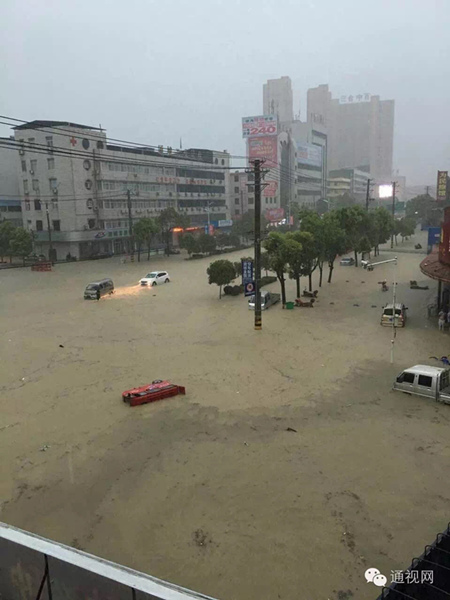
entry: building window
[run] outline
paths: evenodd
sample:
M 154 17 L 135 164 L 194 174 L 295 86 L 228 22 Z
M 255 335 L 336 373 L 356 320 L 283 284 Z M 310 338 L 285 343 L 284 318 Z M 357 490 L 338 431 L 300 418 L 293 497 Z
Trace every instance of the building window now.
M 22 160 L 21 163 L 22 172 L 26 172 L 27 171 L 26 160 Z
M 36 231 L 43 231 L 43 221 L 41 220 L 37 220 L 36 223 Z
M 254 199 L 253 197 L 249 197 L 248 200 L 248 204 L 252 204 L 254 203 Z
M 235 213 L 233 214 L 238 215 L 240 214 L 240 213 L 239 209 L 235 209 Z
M 47 159 L 48 165 L 48 169 L 53 170 L 55 166 L 55 162 L 54 158 L 49 158 Z
M 57 179 L 55 178 L 50 178 L 49 181 L 50 190 L 53 191 L 57 190 Z
M 37 166 L 37 161 L 38 160 L 34 159 L 30 161 L 30 168 L 32 173 L 35 172 L 36 172 Z
M 29 192 L 28 180 L 23 180 L 24 193 L 26 194 L 30 193 Z
M 234 191 L 234 193 L 237 193 L 235 194 L 239 193 L 239 187 L 237 186 L 235 186 Z
M 239 182 L 239 175 L 237 174 L 235 175 L 234 176 L 234 180 L 235 182 Z
M 41 203 L 39 199 L 35 199 L 34 202 L 34 210 L 38 210 L 38 211 L 42 209 Z
M 239 198 L 235 198 L 235 205 L 239 205 Z
M 54 231 L 60 231 L 60 220 L 53 220 L 52 222 L 52 226 Z
M 35 138 L 29 138 L 28 141 L 30 145 L 33 145 L 35 142 Z
M 25 202 L 25 210 L 29 211 L 31 207 L 30 206 L 30 202 L 31 201 L 27 200 Z
M 249 194 L 250 192 L 254 192 L 254 185 L 248 185 L 248 190 Z
M 225 164 L 225 160 L 223 158 L 221 161 L 222 166 L 223 165 Z
M 32 182 L 32 187 L 33 191 L 39 191 L 39 180 L 37 179 L 33 179 Z
M 94 229 L 96 224 L 95 219 L 88 219 L 88 225 L 89 229 Z
M 47 150 L 49 153 L 53 153 L 53 136 L 46 136 Z

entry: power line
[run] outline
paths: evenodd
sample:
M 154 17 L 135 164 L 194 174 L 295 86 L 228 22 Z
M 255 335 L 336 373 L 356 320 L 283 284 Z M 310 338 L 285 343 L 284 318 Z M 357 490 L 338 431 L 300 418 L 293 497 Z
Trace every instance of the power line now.
M 74 136 L 74 132 L 69 129 L 57 126 L 47 126 L 43 125 L 41 126 L 35 126 L 30 129 L 48 132 L 49 129 L 53 131 L 58 135 L 71 138 Z M 115 138 L 107 137 L 106 142 L 111 141 L 118 142 L 126 145 L 131 148 L 135 147 L 140 149 L 147 148 L 152 150 L 154 149 L 159 150 L 160 147 L 165 147 L 162 145 L 152 145 L 136 142 L 132 142 Z M 25 124 L 34 122 L 32 122 L 3 115 L 0 115 L 0 119 L 5 119 Z M 106 139 L 101 135 L 92 132 L 92 130 L 87 127 L 90 132 L 88 137 L 90 138 L 97 139 L 102 142 Z M 246 159 L 246 156 L 233 155 L 226 153 L 232 158 Z M 0 121 L 0 123 L 14 127 L 14 124 Z M 220 151 L 211 150 L 211 152 L 216 152 L 222 154 L 224 153 Z M 176 152 L 185 152 L 181 149 L 176 149 Z M 73 124 L 73 128 L 76 129 L 76 124 Z M 68 133 L 57 133 L 60 131 Z M 189 160 L 196 160 L 198 159 L 192 158 Z
M 122 165 L 130 165 L 148 167 L 155 167 L 162 168 L 166 167 L 216 172 L 244 169 L 246 167 L 235 167 L 220 165 L 205 164 L 199 159 L 188 158 L 184 157 L 175 161 L 171 161 L 167 155 L 162 155 L 158 156 L 165 162 L 157 162 L 149 160 L 133 158 L 104 156 L 100 154 L 95 154 L 95 151 L 80 151 L 57 146 L 48 146 L 44 144 L 25 142 L 20 142 L 16 140 L 9 139 L 5 141 L 0 141 L 0 147 L 12 150 L 23 150 L 38 154 L 44 154 L 50 157 L 53 155 L 74 159 L 87 160 L 92 159 L 99 162 L 104 162 Z M 188 163 L 183 163 L 184 160 L 188 160 Z

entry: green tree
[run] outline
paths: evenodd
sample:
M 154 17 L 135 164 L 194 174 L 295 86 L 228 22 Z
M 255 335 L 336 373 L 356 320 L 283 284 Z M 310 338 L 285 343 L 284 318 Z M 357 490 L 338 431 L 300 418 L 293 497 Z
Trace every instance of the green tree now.
M 10 251 L 12 255 L 22 257 L 24 266 L 25 264 L 25 257 L 29 255 L 32 251 L 33 239 L 31 233 L 27 231 L 22 228 L 15 228 L 15 229 L 10 241 Z
M 335 211 L 334 211 L 342 229 L 345 231 L 348 249 L 352 249 L 354 251 L 355 261 L 355 266 L 358 266 L 358 253 L 360 250 L 361 241 L 366 235 L 368 238 L 368 233 L 369 221 L 367 213 L 360 205 L 347 208 L 341 208 Z
M 423 226 L 427 227 L 432 226 L 439 226 L 442 218 L 442 209 L 436 205 L 436 201 L 428 194 L 422 194 L 413 198 L 406 203 L 405 214 L 406 218 L 410 218 L 416 223 L 421 222 Z
M 261 267 L 265 272 L 266 278 L 268 275 L 268 271 L 270 268 L 270 258 L 268 253 L 266 252 L 262 252 L 260 256 L 261 256 Z
M 347 250 L 347 242 L 345 232 L 340 226 L 339 222 L 333 210 L 324 215 L 323 220 L 323 254 L 328 264 L 329 272 L 327 283 L 331 283 L 332 275 L 334 267 L 334 263 L 337 256 L 344 254 Z
M 154 219 L 145 217 L 141 219 L 135 224 L 133 228 L 135 239 L 137 243 L 138 249 L 138 262 L 140 262 L 140 256 L 142 247 L 145 243 L 147 246 L 147 260 L 150 260 L 150 255 L 151 243 L 154 237 L 159 231 L 159 227 L 157 221 Z
M 254 210 L 249 210 L 248 212 L 244 213 L 240 219 L 233 221 L 232 234 L 239 236 L 246 240 L 254 239 L 254 223 L 255 215 Z M 261 230 L 264 230 L 267 226 L 267 221 L 262 213 L 261 215 Z
M 387 209 L 383 207 L 379 207 L 369 214 L 373 220 L 374 234 L 374 253 L 376 257 L 379 253 L 379 245 L 387 242 L 388 241 L 393 230 L 393 220 L 392 216 Z
M 215 235 L 216 243 L 218 248 L 223 248 L 231 245 L 230 240 L 230 234 L 221 232 L 219 232 Z
M 190 218 L 186 215 L 177 212 L 174 207 L 170 207 L 161 211 L 161 212 L 158 218 L 158 222 L 162 235 L 166 245 L 166 255 L 170 256 L 171 235 L 173 228 L 177 227 L 184 228 L 189 226 L 190 222 Z
M 240 240 L 238 235 L 231 233 L 227 235 L 229 235 L 229 245 L 236 248 L 240 246 Z
M 199 251 L 204 254 L 210 254 L 215 251 L 216 247 L 216 240 L 214 236 L 202 233 L 197 239 Z
M 312 291 L 312 273 L 317 266 L 319 269 L 319 288 L 322 284 L 323 272 L 323 265 L 326 259 L 325 254 L 324 243 L 323 218 L 316 212 L 309 209 L 302 209 L 299 213 L 299 223 L 301 231 L 312 233 L 313 240 L 308 239 L 304 249 L 316 259 L 310 265 L 306 264 L 304 270 L 309 276 L 309 283 L 310 291 Z
M 199 253 L 199 248 L 198 239 L 194 235 L 190 233 L 185 233 L 182 237 L 180 241 L 180 247 L 186 249 L 189 255 L 189 256 L 194 253 Z
M 400 234 L 402 238 L 402 242 L 406 237 L 406 239 L 413 235 L 415 230 L 415 223 L 413 219 L 404 217 L 406 218 L 401 219 L 400 222 Z
M 284 308 L 286 303 L 285 279 L 285 275 L 288 270 L 289 252 L 289 248 L 286 242 L 285 234 L 281 234 L 276 232 L 271 232 L 263 243 L 263 245 L 269 256 L 269 267 L 276 275 L 280 283 L 282 304 Z
M 4 220 L 0 225 L 0 255 L 2 263 L 5 255 L 10 255 L 10 246 L 12 238 L 16 228 L 12 225 L 13 224 L 9 221 Z
M 355 197 L 349 192 L 344 192 L 343 194 L 333 199 L 332 204 L 333 208 L 337 209 L 355 206 L 357 205 L 357 201 Z
M 299 239 L 303 239 L 307 236 L 313 236 L 307 232 L 298 232 L 288 233 L 286 235 L 286 242 L 288 258 L 288 268 L 289 278 L 296 280 L 296 289 L 297 297 L 299 298 L 301 294 L 300 285 L 300 280 L 303 270 L 304 257 L 303 246 Z
M 219 286 L 219 299 L 221 299 L 222 286 L 227 285 L 235 279 L 236 275 L 235 268 L 231 261 L 221 259 L 223 260 L 218 260 L 211 263 L 207 270 L 209 280 L 209 284 L 215 284 Z

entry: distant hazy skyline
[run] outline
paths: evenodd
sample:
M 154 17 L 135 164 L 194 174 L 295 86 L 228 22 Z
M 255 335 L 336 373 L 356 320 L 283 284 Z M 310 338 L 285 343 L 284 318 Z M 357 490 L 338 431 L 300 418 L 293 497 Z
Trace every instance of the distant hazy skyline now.
M 450 83 L 448 75 L 450 0 L 379 0 L 375 2 L 348 0 L 259 1 L 185 0 L 129 0 L 125 3 L 114 0 L 40 0 L 39 4 L 18 0 L 3 0 L 0 27 L 1 114 L 27 120 L 40 119 L 66 120 L 97 126 L 101 123 L 109 136 L 142 143 L 178 146 L 181 136 L 184 147 L 205 147 L 242 155 L 246 149 L 241 137 L 241 117 L 262 114 L 262 85 L 267 79 L 290 75 L 294 90 L 294 111 L 306 117 L 306 89 L 327 82 L 334 97 L 367 92 L 396 102 L 394 150 L 394 169 L 406 176 L 408 185 L 435 185 L 436 169 L 450 169 Z M 10 129 L 1 125 L 0 135 L 10 135 Z

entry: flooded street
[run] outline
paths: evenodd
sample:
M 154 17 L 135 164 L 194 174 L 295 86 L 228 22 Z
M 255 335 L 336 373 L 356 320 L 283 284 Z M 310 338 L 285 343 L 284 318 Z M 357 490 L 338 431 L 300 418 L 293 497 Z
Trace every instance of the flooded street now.
M 360 268 L 335 266 L 332 284 L 323 284 L 314 309 L 283 310 L 279 304 L 263 314 L 263 331 L 253 331 L 253 316 L 243 296 L 218 298 L 218 287 L 208 285 L 206 269 L 212 259 L 185 261 L 184 256 L 156 257 L 149 262 L 121 264 L 119 259 L 56 265 L 52 273 L 33 273 L 29 268 L 0 272 L 2 289 L 0 321 L 2 333 L 0 453 L 1 520 L 221 599 L 298 598 L 315 600 L 343 598 L 373 599 L 379 590 L 365 583 L 364 570 L 375 566 L 390 579 L 390 570 L 406 568 L 447 524 L 450 488 L 446 475 L 450 457 L 450 407 L 391 391 L 393 377 L 404 368 L 449 353 L 449 336 L 437 332 L 437 323 L 426 319 L 426 306 L 435 293 L 435 282 L 423 278 L 418 266 L 424 255 L 399 251 L 397 300 L 409 306 L 408 326 L 396 334 L 394 366 L 390 364 L 391 329 L 380 327 L 381 307 L 392 298 L 393 265 L 380 265 L 371 273 Z M 122 390 L 163 378 L 186 387 L 186 395 L 132 409 L 121 401 Z M 118 291 L 98 302 L 82 300 L 86 284 L 110 276 Z M 172 282 L 149 289 L 138 286 L 138 280 L 151 269 L 168 269 Z M 428 291 L 409 290 L 409 279 L 431 286 Z M 295 299 L 295 283 L 287 280 L 288 300 Z M 382 293 L 377 282 L 386 278 L 391 291 Z M 250 252 L 246 251 L 224 257 L 234 261 Z M 279 292 L 278 282 L 266 288 Z M 380 260 L 394 257 L 383 251 Z

